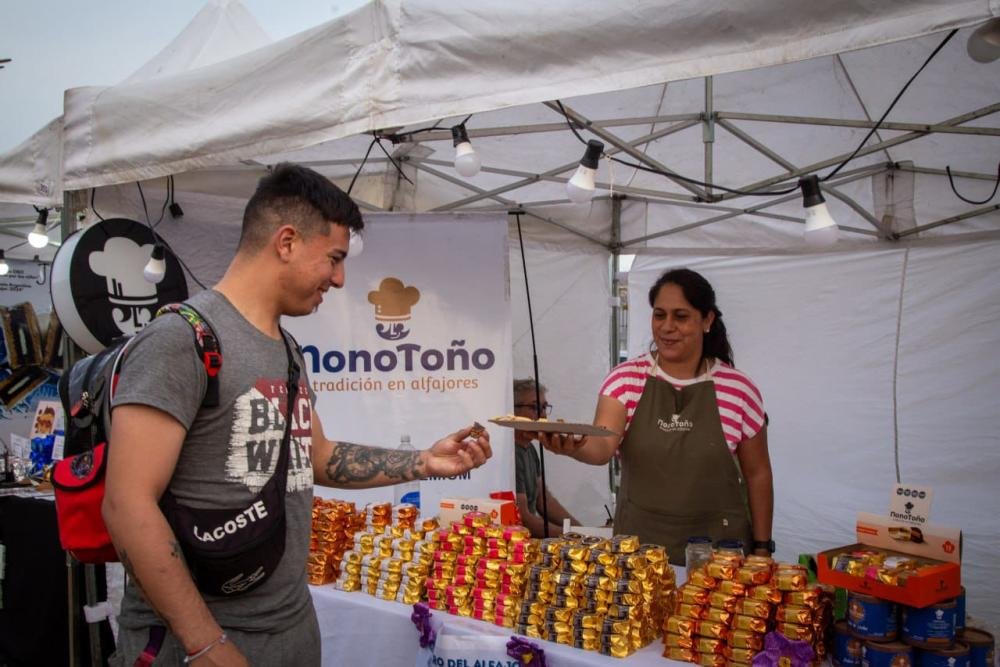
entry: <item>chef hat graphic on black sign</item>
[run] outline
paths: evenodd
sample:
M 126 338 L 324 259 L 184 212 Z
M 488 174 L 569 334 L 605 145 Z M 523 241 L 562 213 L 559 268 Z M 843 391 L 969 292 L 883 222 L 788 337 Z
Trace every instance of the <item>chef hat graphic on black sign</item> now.
M 155 285 L 145 280 L 143 270 L 152 250 L 154 239 L 149 227 L 139 222 L 120 218 L 106 220 L 73 234 L 66 239 L 53 260 L 51 287 L 52 302 L 57 315 L 71 339 L 90 354 L 94 354 L 118 338 L 134 335 L 150 322 L 160 306 L 185 300 L 188 295 L 186 280 L 178 260 L 168 249 L 165 253 L 166 271 L 163 281 Z

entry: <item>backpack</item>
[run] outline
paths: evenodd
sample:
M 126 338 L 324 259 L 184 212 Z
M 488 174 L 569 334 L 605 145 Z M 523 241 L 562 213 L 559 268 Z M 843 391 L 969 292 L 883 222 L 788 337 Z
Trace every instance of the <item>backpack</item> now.
M 65 431 L 65 458 L 55 464 L 52 475 L 60 540 L 63 549 L 83 563 L 105 563 L 119 560 L 104 523 L 101 511 L 105 488 L 105 473 L 111 424 L 111 405 L 122 365 L 133 338 L 125 338 L 97 353 L 78 361 L 61 376 L 58 385 L 58 392 L 67 421 Z M 219 386 L 218 375 L 222 365 L 222 357 L 218 339 L 206 320 L 192 306 L 183 303 L 165 305 L 155 314 L 178 313 L 191 327 L 198 353 L 204 364 L 208 381 L 202 407 L 216 407 L 219 402 Z

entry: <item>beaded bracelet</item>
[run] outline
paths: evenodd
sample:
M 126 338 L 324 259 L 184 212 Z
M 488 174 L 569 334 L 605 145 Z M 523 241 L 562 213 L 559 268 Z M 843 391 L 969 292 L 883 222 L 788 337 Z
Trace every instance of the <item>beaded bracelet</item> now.
M 205 655 L 218 644 L 219 645 L 225 644 L 227 640 L 227 635 L 224 631 L 219 638 L 213 641 L 201 649 L 191 654 L 187 654 L 183 661 L 184 665 L 190 663 Z

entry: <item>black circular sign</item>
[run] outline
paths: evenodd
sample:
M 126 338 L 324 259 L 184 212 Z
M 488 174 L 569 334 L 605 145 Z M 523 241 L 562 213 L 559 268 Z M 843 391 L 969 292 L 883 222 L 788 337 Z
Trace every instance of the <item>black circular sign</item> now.
M 133 220 L 116 218 L 102 221 L 67 237 L 54 258 L 51 275 L 51 297 L 56 314 L 70 338 L 90 354 L 94 354 L 121 337 L 134 335 L 151 321 L 160 306 L 185 300 L 188 295 L 186 280 L 179 261 L 165 246 L 166 273 L 161 283 L 151 283 L 144 278 L 143 271 L 153 250 L 154 240 L 163 242 L 148 226 Z

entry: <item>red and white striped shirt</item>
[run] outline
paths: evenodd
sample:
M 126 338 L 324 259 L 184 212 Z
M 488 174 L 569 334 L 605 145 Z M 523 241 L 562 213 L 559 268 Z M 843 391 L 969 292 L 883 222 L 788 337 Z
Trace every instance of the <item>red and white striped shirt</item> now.
M 740 442 L 751 438 L 758 434 L 764 425 L 764 411 L 762 397 L 756 386 L 746 374 L 716 359 L 708 373 L 714 383 L 722 429 L 730 451 L 734 453 Z M 673 378 L 656 365 L 652 353 L 624 362 L 613 369 L 604 382 L 599 394 L 612 397 L 624 405 L 627 411 L 626 430 L 630 424 L 634 413 L 645 386 L 646 379 L 655 366 L 657 376 L 678 388 L 707 379 L 705 375 L 685 380 Z

